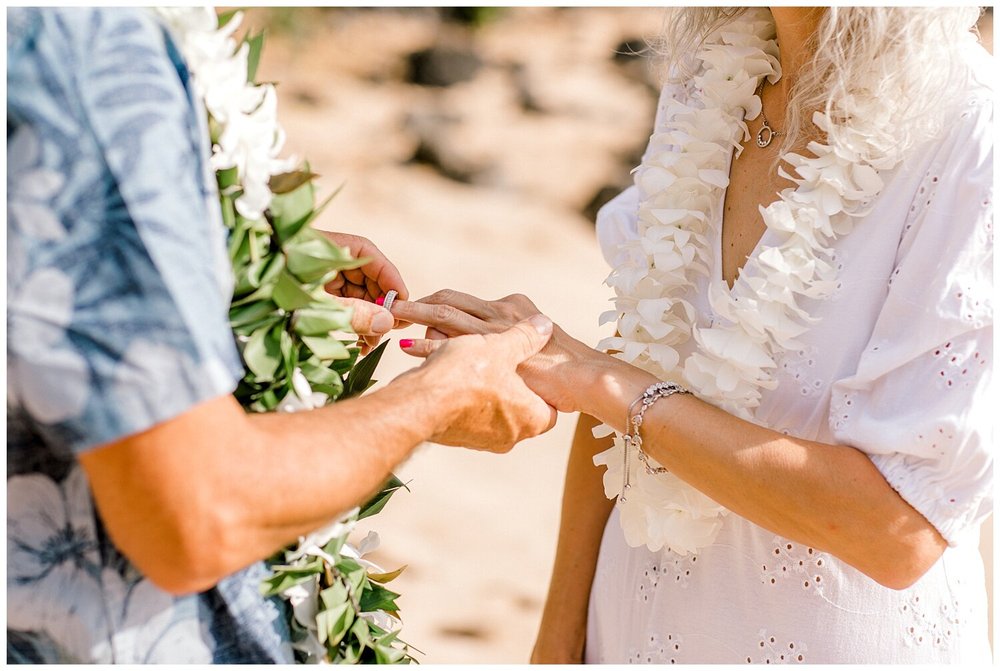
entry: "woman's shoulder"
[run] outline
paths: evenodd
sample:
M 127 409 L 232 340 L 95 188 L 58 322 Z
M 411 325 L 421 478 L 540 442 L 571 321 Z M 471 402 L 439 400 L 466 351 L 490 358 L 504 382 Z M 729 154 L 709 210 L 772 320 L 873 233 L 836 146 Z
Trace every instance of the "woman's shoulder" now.
M 950 101 L 943 100 L 942 104 L 950 104 L 945 127 L 941 135 L 941 143 L 944 148 L 958 144 L 967 145 L 971 142 L 977 145 L 987 145 L 992 149 L 993 139 L 993 112 L 995 93 L 994 74 L 996 65 L 994 56 L 978 43 L 970 41 L 961 51 L 954 76 L 960 82 L 955 89 L 955 98 Z

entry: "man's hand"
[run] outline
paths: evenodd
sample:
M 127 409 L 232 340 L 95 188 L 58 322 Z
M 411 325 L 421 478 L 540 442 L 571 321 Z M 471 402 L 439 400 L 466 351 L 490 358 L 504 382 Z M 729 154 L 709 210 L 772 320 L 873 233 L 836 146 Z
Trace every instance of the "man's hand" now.
M 354 309 L 352 327 L 361 337 L 362 355 L 376 346 L 382 337 L 397 325 L 391 314 L 375 302 L 391 290 L 395 290 L 400 298 L 406 300 L 409 296 L 408 291 L 398 270 L 373 243 L 364 237 L 343 233 L 319 231 L 335 244 L 350 251 L 353 257 L 371 259 L 360 268 L 339 272 L 337 277 L 325 286 L 326 291 Z
M 426 356 L 447 342 L 447 338 L 472 333 L 486 334 L 500 332 L 540 311 L 525 295 L 513 295 L 496 301 L 486 301 L 454 290 L 443 290 L 415 302 L 399 301 L 394 303 L 392 310 L 395 318 L 427 326 L 426 339 L 400 342 L 406 353 L 418 357 Z M 562 329 L 556 326 L 553 334 L 544 348 L 519 366 L 519 372 L 525 379 L 529 387 L 559 411 L 572 412 L 580 409 L 576 396 L 588 388 L 594 366 L 607 357 L 566 334 Z
M 517 372 L 518 365 L 533 356 L 545 346 L 552 334 L 553 323 L 541 314 L 516 324 L 503 332 L 484 335 L 467 335 L 445 341 L 428 356 L 426 363 L 418 370 L 427 374 L 434 383 L 450 390 L 449 400 L 455 410 L 431 440 L 439 443 L 497 452 L 508 452 L 518 441 L 546 432 L 554 426 L 557 414 L 555 410 L 527 387 Z

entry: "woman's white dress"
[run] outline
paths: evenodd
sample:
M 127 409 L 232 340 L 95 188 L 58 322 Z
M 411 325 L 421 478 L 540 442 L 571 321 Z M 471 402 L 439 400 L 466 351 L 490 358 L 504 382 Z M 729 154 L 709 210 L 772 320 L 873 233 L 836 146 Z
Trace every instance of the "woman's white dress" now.
M 614 511 L 605 530 L 590 599 L 586 653 L 587 663 L 843 663 L 990 662 L 984 575 L 978 529 L 992 509 L 992 416 L 997 406 L 991 395 L 992 345 L 993 169 L 992 57 L 976 46 L 975 61 L 959 114 L 942 138 L 921 147 L 897 168 L 880 176 L 887 182 L 869 215 L 859 220 L 854 230 L 836 241 L 839 289 L 831 298 L 804 306 L 819 321 L 802 337 L 803 349 L 787 352 L 778 363 L 778 388 L 764 391 L 755 422 L 804 439 L 850 445 L 866 452 L 894 489 L 939 530 L 950 546 L 939 561 L 913 586 L 900 592 L 884 587 L 827 553 L 785 539 L 731 513 L 714 543 L 693 556 L 628 547 Z M 606 206 L 598 217 L 598 236 L 607 260 L 615 266 L 617 245 L 636 234 L 637 196 L 634 186 Z M 698 326 L 713 322 L 704 280 L 692 287 L 686 297 L 696 309 Z M 714 275 L 721 277 L 719 221 L 714 223 Z M 684 359 L 694 342 L 678 348 Z M 660 107 L 667 97 L 679 91 L 665 88 Z

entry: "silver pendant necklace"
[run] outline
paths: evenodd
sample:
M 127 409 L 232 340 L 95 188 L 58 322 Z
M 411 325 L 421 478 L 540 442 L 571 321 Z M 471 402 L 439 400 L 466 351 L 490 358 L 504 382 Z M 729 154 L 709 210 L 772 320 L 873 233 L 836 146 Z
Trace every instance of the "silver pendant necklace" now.
M 762 127 L 757 131 L 755 139 L 757 146 L 761 148 L 765 148 L 769 146 L 774 138 L 783 134 L 781 131 L 774 130 L 769 124 L 763 111 L 763 102 L 761 99 L 761 111 L 760 115 L 762 120 Z M 757 95 L 759 97 L 767 80 L 766 76 L 762 81 L 758 88 Z

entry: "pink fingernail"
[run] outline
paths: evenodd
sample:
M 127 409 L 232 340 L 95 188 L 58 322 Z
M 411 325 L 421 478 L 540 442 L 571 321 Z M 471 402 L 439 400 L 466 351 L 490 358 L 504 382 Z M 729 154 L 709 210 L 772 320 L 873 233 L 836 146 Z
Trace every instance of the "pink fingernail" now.
M 386 297 L 384 295 L 380 297 L 374 302 L 379 306 L 383 306 Z
M 411 348 L 414 344 L 414 339 L 400 339 L 399 344 L 400 348 L 405 349 Z

